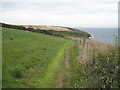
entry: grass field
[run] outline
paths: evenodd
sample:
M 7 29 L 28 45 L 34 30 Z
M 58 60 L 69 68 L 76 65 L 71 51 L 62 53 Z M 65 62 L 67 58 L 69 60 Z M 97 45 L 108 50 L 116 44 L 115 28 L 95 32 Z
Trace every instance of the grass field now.
M 62 65 L 62 63 L 64 60 L 64 58 L 65 48 L 70 45 L 75 41 L 67 39 L 52 36 L 41 34 L 25 31 L 18 30 L 14 29 L 3 28 L 3 67 L 2 65 L 3 71 L 3 88 L 18 87 L 16 88 L 20 87 L 24 88 L 24 87 L 28 88 L 39 87 L 54 87 L 55 81 L 57 77 L 57 75 Z

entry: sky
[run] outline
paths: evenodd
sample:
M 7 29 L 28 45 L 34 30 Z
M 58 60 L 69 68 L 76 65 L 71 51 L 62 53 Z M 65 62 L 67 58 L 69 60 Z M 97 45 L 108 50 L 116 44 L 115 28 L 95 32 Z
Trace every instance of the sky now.
M 120 0 L 20 0 L 1 0 L 0 3 L 1 4 L 0 11 L 0 22 L 8 23 L 9 24 L 28 25 L 47 25 L 62 26 L 81 27 L 117 27 L 118 25 L 118 1 Z

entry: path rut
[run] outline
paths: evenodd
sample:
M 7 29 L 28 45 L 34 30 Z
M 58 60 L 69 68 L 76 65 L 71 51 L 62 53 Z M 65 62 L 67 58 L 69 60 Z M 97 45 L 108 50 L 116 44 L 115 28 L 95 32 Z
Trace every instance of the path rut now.
M 71 73 L 70 59 L 70 52 L 69 54 L 70 50 L 70 49 L 73 45 L 69 46 L 68 46 L 65 51 L 65 58 L 64 65 L 58 77 L 58 79 L 56 85 L 57 88 L 68 87 L 70 87 Z

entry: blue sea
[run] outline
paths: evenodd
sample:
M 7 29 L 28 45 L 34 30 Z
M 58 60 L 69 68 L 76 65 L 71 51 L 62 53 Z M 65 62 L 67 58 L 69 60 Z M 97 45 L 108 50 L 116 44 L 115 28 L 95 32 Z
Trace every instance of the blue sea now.
M 118 39 L 118 28 L 77 28 L 77 29 L 88 32 L 88 33 L 92 35 L 92 39 L 106 43 L 110 44 L 114 44 L 116 41 L 116 36 Z

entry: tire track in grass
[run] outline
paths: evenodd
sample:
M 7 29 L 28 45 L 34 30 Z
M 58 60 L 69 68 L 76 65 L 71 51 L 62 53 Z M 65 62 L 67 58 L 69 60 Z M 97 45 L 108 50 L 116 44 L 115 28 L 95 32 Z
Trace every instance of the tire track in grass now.
M 62 87 L 68 88 L 69 87 L 70 88 L 71 72 L 70 59 L 70 55 L 69 51 L 70 53 L 70 48 L 73 47 L 74 44 L 73 44 L 69 46 L 68 46 L 65 51 L 65 58 L 64 65 L 59 75 L 59 78 L 57 79 L 56 86 L 58 88 L 64 88 Z
M 44 88 L 51 88 L 55 87 L 55 84 L 58 77 L 58 73 L 59 73 L 62 66 L 62 64 L 64 61 L 65 48 L 73 43 L 73 41 L 69 42 L 63 45 L 59 50 L 55 57 L 52 61 L 51 64 L 50 62 L 46 69 L 43 75 L 43 79 L 42 77 L 40 80 L 39 86 L 38 84 L 37 87 Z

